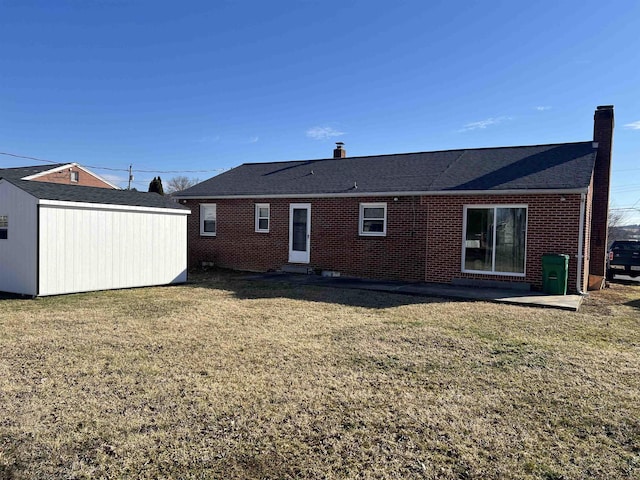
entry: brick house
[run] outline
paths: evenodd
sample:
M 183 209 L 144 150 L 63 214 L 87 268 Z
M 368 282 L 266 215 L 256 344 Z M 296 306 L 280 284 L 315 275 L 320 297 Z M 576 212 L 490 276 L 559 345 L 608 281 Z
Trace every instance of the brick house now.
M 76 185 L 114 189 L 118 189 L 118 187 L 84 167 L 76 163 L 56 164 L 10 168 L 0 168 L 0 177 L 22 180 L 52 183 L 71 185 Z
M 247 163 L 194 186 L 176 196 L 193 213 L 188 220 L 188 257 L 191 268 L 207 262 L 226 268 L 253 271 L 279 270 L 288 265 L 300 265 L 311 271 L 329 270 L 345 276 L 443 283 L 470 282 L 538 289 L 542 288 L 541 256 L 550 253 L 569 254 L 569 291 L 583 292 L 603 276 L 606 262 L 608 200 L 613 130 L 613 106 L 601 106 L 595 111 L 594 140 L 575 143 L 457 150 L 359 157 L 349 157 L 340 143 L 331 159 L 261 163 Z

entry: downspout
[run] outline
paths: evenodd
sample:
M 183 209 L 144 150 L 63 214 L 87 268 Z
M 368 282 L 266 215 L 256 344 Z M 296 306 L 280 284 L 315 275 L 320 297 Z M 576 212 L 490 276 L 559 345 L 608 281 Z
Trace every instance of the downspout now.
M 579 295 L 586 295 L 588 294 L 582 291 L 583 281 L 582 277 L 583 261 L 584 256 L 583 255 L 584 233 L 586 209 L 586 193 L 581 193 L 580 215 L 579 222 L 579 237 L 578 242 L 577 265 L 577 269 L 576 290 Z

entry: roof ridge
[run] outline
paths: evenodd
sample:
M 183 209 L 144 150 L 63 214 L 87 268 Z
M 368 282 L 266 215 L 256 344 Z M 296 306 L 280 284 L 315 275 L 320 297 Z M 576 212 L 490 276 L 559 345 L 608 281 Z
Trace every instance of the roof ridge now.
M 384 157 L 425 154 L 434 153 L 461 152 L 475 151 L 513 149 L 554 146 L 567 145 L 573 145 L 593 143 L 593 139 L 586 141 L 566 142 L 523 145 L 502 146 L 494 147 L 486 147 L 464 148 L 436 150 L 427 151 L 409 152 L 370 155 L 356 156 L 349 156 L 342 158 L 322 158 L 306 160 L 280 160 L 264 162 L 245 162 L 239 165 L 260 165 L 282 163 L 292 163 L 299 162 L 304 163 L 326 161 L 343 161 L 353 159 L 360 159 Z

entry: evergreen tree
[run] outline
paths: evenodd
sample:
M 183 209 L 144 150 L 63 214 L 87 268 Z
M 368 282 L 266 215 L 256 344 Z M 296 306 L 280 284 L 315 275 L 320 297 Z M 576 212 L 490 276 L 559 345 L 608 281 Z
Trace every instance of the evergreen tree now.
M 161 195 L 165 195 L 164 194 L 161 178 L 159 176 L 153 178 L 149 185 L 149 192 L 153 192 L 157 193 Z

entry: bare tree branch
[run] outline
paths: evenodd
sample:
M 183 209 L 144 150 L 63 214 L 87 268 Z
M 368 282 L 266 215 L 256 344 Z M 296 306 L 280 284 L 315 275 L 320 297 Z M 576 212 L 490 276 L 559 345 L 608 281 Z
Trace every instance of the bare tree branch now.
M 608 238 L 609 246 L 613 241 L 620 240 L 626 240 L 630 239 L 633 232 L 629 228 L 625 228 L 628 223 L 626 212 L 618 210 L 609 210 L 608 221 Z
M 177 176 L 172 178 L 166 182 L 166 189 L 169 194 L 171 194 L 185 190 L 196 184 L 201 182 L 198 178 L 189 178 L 185 176 Z

